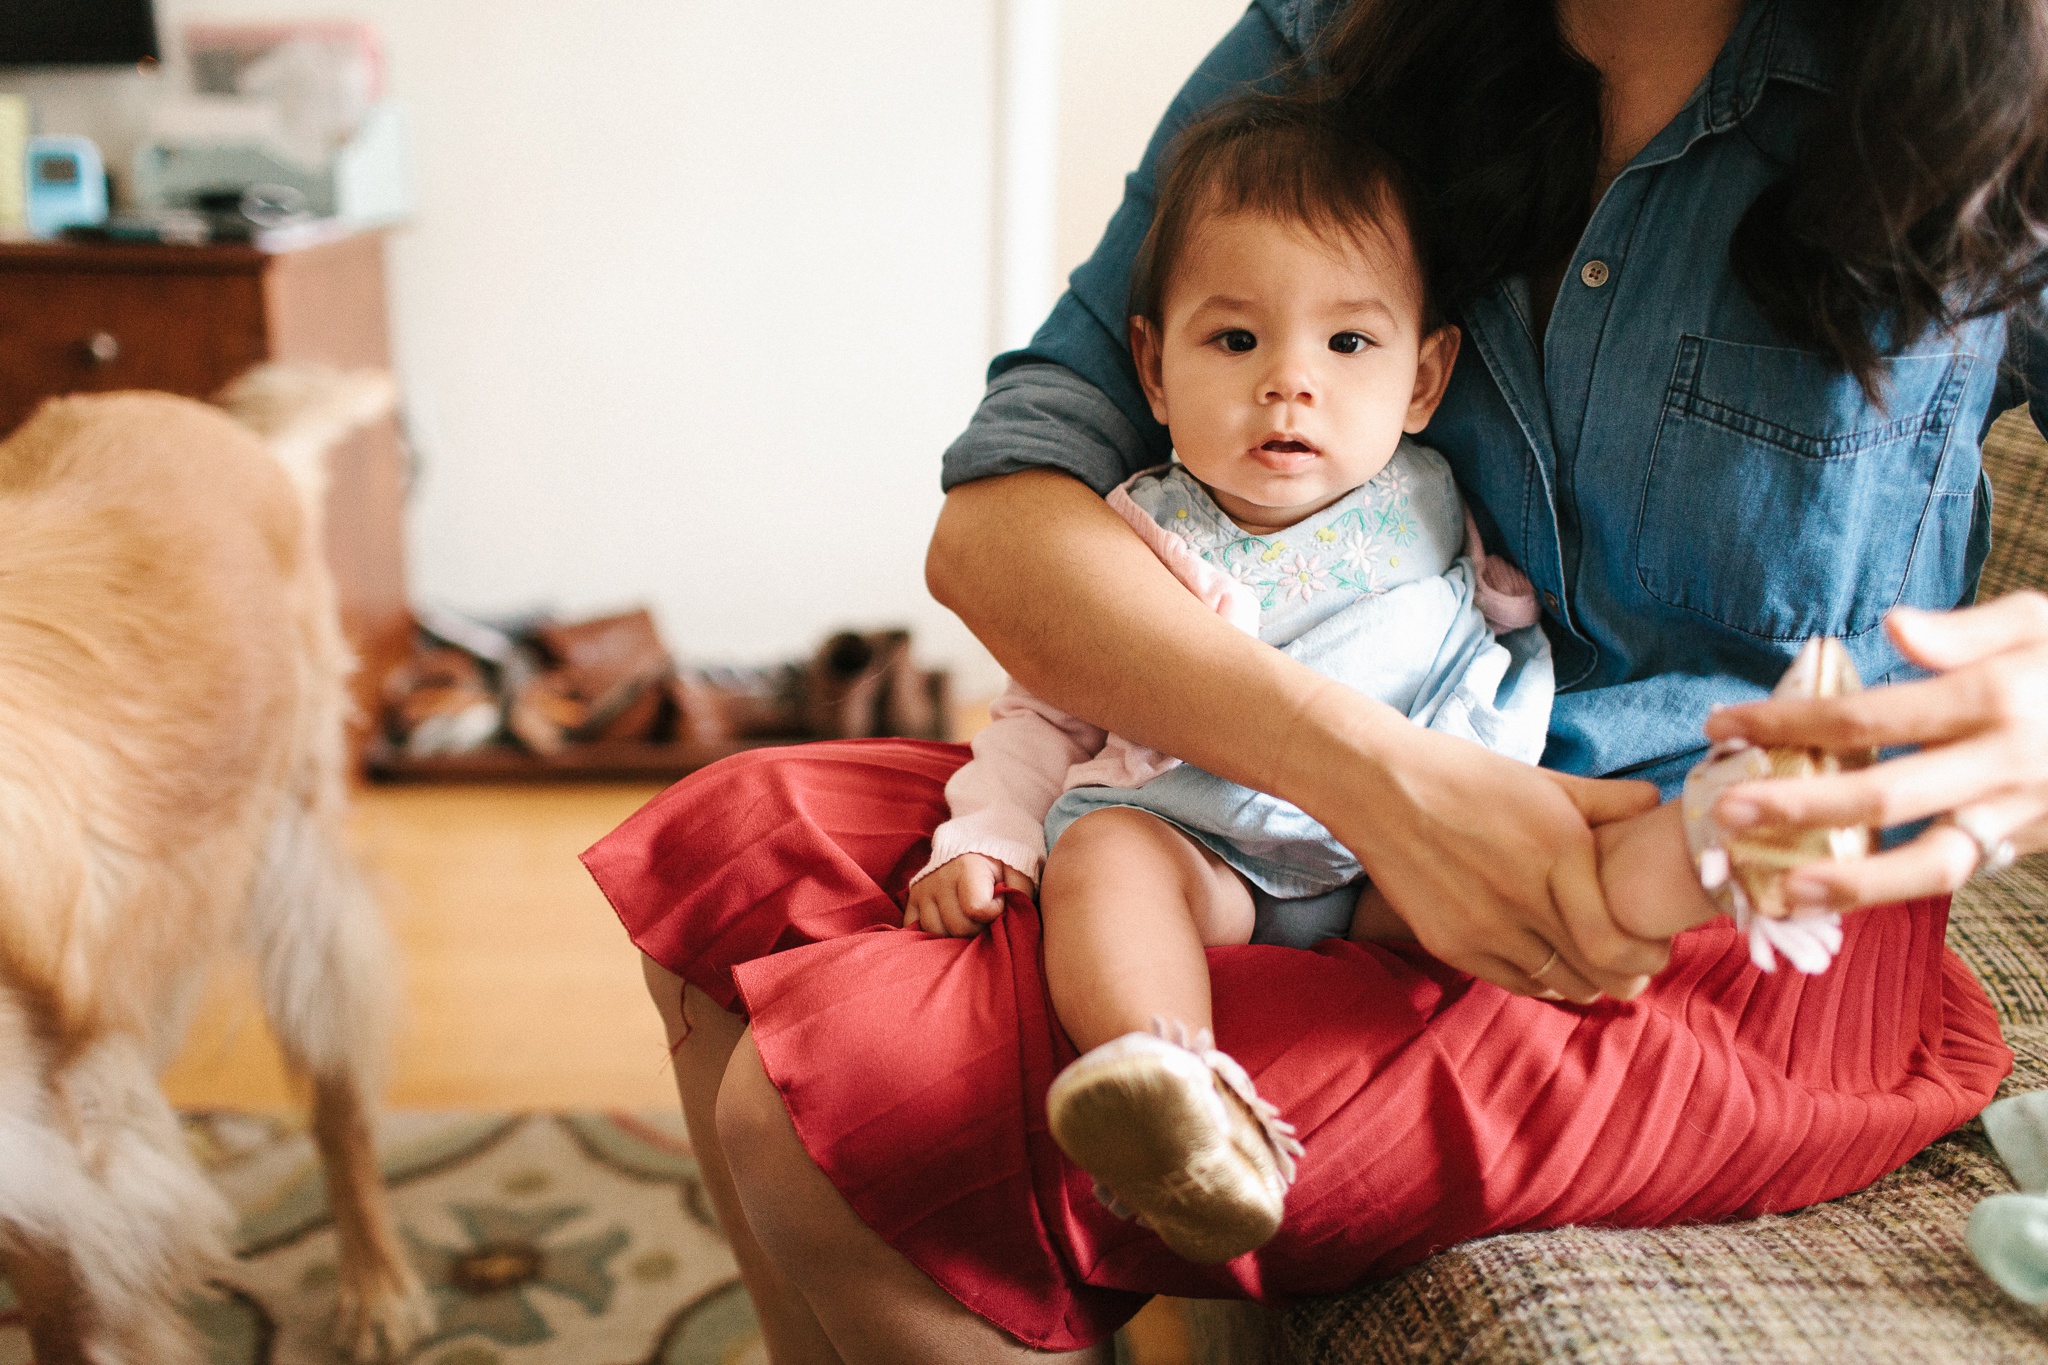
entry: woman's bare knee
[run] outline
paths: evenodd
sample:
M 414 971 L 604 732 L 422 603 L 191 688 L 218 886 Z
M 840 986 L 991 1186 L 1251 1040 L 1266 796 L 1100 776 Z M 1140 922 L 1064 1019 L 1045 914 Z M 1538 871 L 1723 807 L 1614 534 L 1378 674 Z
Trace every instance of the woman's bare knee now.
M 734 1050 L 716 1103 L 716 1126 L 736 1192 L 754 1234 L 789 1282 L 808 1285 L 828 1270 L 831 1257 L 842 1252 L 849 1214 L 800 1142 L 779 1092 L 767 1077 L 749 1031 Z
M 791 1197 L 824 1180 L 797 1135 L 781 1095 L 768 1077 L 749 1031 L 734 1049 L 719 1088 L 715 1109 L 716 1130 L 740 1201 L 758 1237 L 779 1263 L 801 1258 L 812 1239 L 807 1235 L 812 1207 L 806 1198 Z
M 747 1025 L 744 1018 L 720 1008 L 712 998 L 643 953 L 642 966 L 646 988 L 663 1021 L 666 1040 L 680 1071 L 700 1067 L 712 1067 L 722 1076 L 726 1060 Z
M 685 982 L 643 952 L 642 957 L 643 978 L 649 994 L 663 1020 L 669 1043 L 672 1047 L 680 1041 L 687 1031 L 683 1006 Z
M 744 1195 L 750 1176 L 768 1164 L 766 1158 L 780 1142 L 794 1141 L 794 1133 L 783 1100 L 764 1071 L 750 1033 L 743 1036 L 727 1064 L 715 1103 L 715 1122 L 719 1139 Z

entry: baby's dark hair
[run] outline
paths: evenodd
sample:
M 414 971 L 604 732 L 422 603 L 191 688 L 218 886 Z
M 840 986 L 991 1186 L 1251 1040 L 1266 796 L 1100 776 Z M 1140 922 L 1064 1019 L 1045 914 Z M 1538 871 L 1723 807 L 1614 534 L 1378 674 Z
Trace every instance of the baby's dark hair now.
M 1395 216 L 1405 225 L 1414 255 L 1425 337 L 1443 323 L 1429 284 L 1430 274 L 1412 187 L 1392 159 L 1353 129 L 1346 129 L 1332 104 L 1296 96 L 1253 93 L 1233 98 L 1182 130 L 1172 144 L 1159 185 L 1153 221 L 1134 261 L 1129 312 L 1159 326 L 1171 277 L 1201 219 L 1207 214 L 1245 212 L 1299 224 L 1320 235 L 1364 243 L 1371 249 L 1384 249 L 1390 240 L 1384 224 Z

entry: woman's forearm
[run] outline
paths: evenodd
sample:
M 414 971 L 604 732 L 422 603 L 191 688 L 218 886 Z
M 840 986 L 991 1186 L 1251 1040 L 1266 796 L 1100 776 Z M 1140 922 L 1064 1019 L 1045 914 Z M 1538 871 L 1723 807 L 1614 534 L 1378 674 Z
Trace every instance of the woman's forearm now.
M 1302 807 L 1354 853 L 1386 901 L 1425 949 L 1451 965 L 1523 994 L 1554 990 L 1573 1000 L 1634 993 L 1665 960 L 1665 947 L 1636 940 L 1616 929 L 1601 900 L 1590 823 L 1630 815 L 1655 801 L 1655 788 L 1557 777 L 1455 737 L 1425 730 L 1388 706 L 1320 676 L 1204 609 L 1093 491 L 1063 473 L 1028 471 L 957 486 L 949 495 L 927 559 L 927 582 L 1028 689 L 1085 720 Z
M 1062 473 L 1030 471 L 960 485 L 949 494 L 927 557 L 927 582 L 934 596 L 960 616 L 1013 676 L 1034 692 L 1078 716 L 1250 787 L 1314 807 L 1314 755 L 1371 748 L 1377 728 L 1407 722 L 1389 707 L 1327 681 L 1300 663 L 1242 633 L 1200 605 L 1092 490 Z

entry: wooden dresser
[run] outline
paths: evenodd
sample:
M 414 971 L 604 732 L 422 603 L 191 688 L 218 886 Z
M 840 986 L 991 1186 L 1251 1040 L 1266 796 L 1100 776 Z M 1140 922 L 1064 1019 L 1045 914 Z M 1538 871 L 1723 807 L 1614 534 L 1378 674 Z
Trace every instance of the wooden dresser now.
M 0 435 L 12 430 L 46 397 L 75 392 L 150 388 L 203 399 L 250 366 L 265 360 L 313 361 L 352 367 L 390 366 L 382 235 L 365 232 L 282 253 L 227 245 L 195 247 L 56 243 L 0 243 Z M 387 421 L 364 431 L 334 454 L 326 520 L 329 559 L 336 578 L 344 627 L 361 663 L 355 688 L 361 718 L 376 716 L 378 686 L 411 646 L 401 525 L 406 472 L 397 425 Z

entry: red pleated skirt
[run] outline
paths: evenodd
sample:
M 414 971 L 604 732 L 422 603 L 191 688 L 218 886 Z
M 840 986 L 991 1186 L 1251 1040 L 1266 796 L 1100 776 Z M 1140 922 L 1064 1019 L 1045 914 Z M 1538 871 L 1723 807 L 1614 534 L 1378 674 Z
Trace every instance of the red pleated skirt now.
M 1577 1008 L 1516 997 L 1448 968 L 1415 948 L 1330 941 L 1313 952 L 1257 946 L 1211 950 L 1216 1038 L 1298 1129 L 1307 1149 L 1282 1230 L 1266 1247 L 1219 1268 L 1186 1264 L 1143 1228 L 1111 1217 L 1048 1136 L 1042 1100 L 1052 1077 L 1075 1053 L 1049 1010 L 1035 909 L 1020 895 L 987 934 L 965 941 L 900 929 L 902 897 L 946 811 L 942 786 L 969 750 L 937 743 L 881 739 L 758 751 L 720 763 L 673 787 L 584 855 L 586 864 L 643 952 L 751 1021 L 758 1049 L 809 1153 L 865 1222 L 970 1309 L 1032 1346 L 1071 1350 L 1103 1339 L 1154 1293 L 1283 1301 L 1393 1274 L 1444 1247 L 1487 1234 L 1571 1224 L 1650 1226 L 1784 1211 L 1861 1189 L 1980 1111 L 2012 1064 L 1987 997 L 1945 943 L 1946 899 L 1886 906 L 1849 917 L 1843 951 L 1823 976 L 1758 972 L 1724 920 L 1679 937 L 1668 968 L 1637 1001 Z

